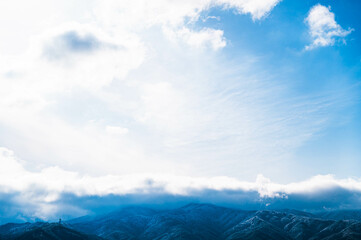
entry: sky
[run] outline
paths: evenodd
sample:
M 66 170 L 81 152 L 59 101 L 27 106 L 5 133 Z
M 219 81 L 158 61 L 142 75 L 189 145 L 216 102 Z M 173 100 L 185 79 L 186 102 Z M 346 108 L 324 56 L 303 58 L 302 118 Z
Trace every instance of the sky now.
M 115 202 L 125 204 L 179 203 L 197 201 L 251 208 L 264 207 L 292 207 L 300 209 L 325 209 L 358 208 L 361 197 L 361 66 L 360 3 L 356 0 L 309 0 L 305 1 L 287 0 L 121 0 L 84 0 L 66 1 L 44 0 L 15 0 L 0 2 L 0 195 L 2 222 L 12 220 L 55 219 L 61 212 L 70 218 L 98 210 L 99 202 L 104 201 L 111 206 L 118 206 Z M 90 205 L 82 206 L 86 197 Z M 143 201 L 135 201 L 141 194 Z

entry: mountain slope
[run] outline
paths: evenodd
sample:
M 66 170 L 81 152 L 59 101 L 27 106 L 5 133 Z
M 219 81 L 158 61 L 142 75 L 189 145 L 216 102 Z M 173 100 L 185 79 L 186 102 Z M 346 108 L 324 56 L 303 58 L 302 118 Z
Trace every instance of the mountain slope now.
M 42 223 L 8 224 L 0 226 L 0 239 L 65 239 L 69 240 L 80 239 L 134 240 L 138 239 L 147 240 L 168 240 L 173 239 L 196 240 L 236 240 L 241 239 L 264 240 L 289 240 L 312 240 L 361 239 L 361 222 L 353 219 L 347 220 L 333 220 L 323 216 L 294 210 L 262 211 L 246 211 L 215 206 L 208 204 L 190 204 L 180 208 L 162 211 L 139 207 L 126 208 L 106 214 L 97 216 L 86 216 L 68 221 L 61 225 L 57 224 Z M 346 217 L 332 213 L 333 217 L 338 219 L 358 215 L 348 213 Z
M 354 239 L 361 233 L 360 222 L 352 220 L 339 221 L 322 219 L 312 214 L 293 210 L 271 211 L 245 211 L 227 208 L 206 204 L 192 204 L 176 209 L 164 211 L 157 211 L 141 208 L 128 208 L 105 215 L 96 217 L 88 221 L 78 221 L 70 223 L 74 229 L 85 232 L 95 234 L 109 240 L 122 239 L 157 239 L 161 240 L 174 239 L 202 239 L 213 240 L 225 239 L 229 240 L 234 239 L 294 239 L 298 240 L 305 239 Z

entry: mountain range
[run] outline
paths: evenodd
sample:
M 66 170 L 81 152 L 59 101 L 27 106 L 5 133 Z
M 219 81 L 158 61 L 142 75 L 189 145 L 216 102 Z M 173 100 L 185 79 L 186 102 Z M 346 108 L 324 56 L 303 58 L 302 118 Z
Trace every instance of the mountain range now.
M 33 223 L 10 223 L 0 226 L 0 240 L 18 239 L 23 240 L 43 239 L 52 240 L 101 240 L 114 240 L 118 239 L 125 240 L 147 239 L 162 240 L 175 239 L 194 240 L 204 239 L 208 240 L 257 239 L 279 240 L 288 239 L 293 240 L 320 239 L 324 240 L 349 239 L 361 239 L 361 211 L 357 210 L 320 212 L 316 213 L 311 213 L 294 210 L 268 210 L 252 211 L 227 208 L 208 204 L 189 204 L 183 207 L 167 210 L 157 210 L 140 207 L 128 207 L 105 214 L 85 216 L 60 223 L 37 222 Z

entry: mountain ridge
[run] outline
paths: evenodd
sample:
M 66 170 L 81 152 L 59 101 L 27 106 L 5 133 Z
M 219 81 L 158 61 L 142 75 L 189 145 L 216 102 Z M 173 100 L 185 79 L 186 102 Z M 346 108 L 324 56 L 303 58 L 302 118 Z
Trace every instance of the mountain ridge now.
M 273 210 L 245 210 L 235 209 L 208 204 L 192 203 L 179 208 L 164 210 L 158 210 L 142 207 L 127 207 L 101 215 L 85 216 L 60 223 L 34 223 L 14 224 L 10 223 L 0 226 L 0 240 L 21 239 L 72 239 L 83 240 L 94 239 L 117 240 L 156 239 L 160 240 L 177 239 L 190 240 L 194 239 L 221 240 L 250 239 L 300 240 L 313 239 L 333 240 L 340 239 L 361 239 L 361 221 L 355 219 L 359 211 L 349 212 L 344 216 L 337 215 L 337 212 L 311 213 L 291 209 Z M 35 236 L 48 236 L 48 238 L 30 238 Z M 348 217 L 351 219 L 343 219 Z

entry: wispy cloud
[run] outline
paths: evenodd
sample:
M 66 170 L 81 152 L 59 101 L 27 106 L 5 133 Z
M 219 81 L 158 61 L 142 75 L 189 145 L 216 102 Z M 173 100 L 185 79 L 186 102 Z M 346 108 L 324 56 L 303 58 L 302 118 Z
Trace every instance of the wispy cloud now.
M 306 46 L 306 50 L 310 50 L 314 48 L 319 47 L 331 46 L 335 44 L 336 39 L 341 39 L 345 44 L 345 37 L 351 33 L 354 30 L 350 28 L 347 30 L 345 30 L 336 22 L 334 13 L 331 12 L 331 8 L 322 5 L 318 4 L 311 8 L 310 12 L 305 20 L 309 28 L 309 33 L 313 42 L 310 45 Z

